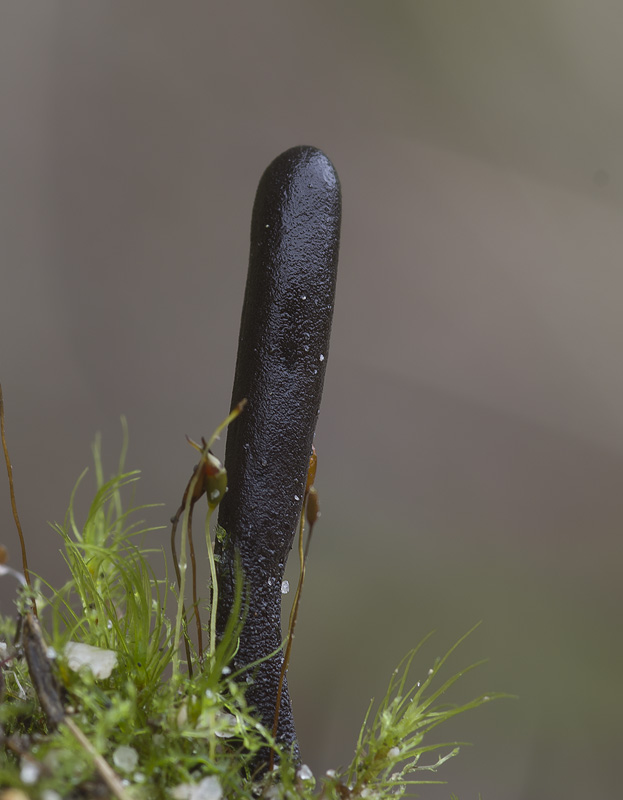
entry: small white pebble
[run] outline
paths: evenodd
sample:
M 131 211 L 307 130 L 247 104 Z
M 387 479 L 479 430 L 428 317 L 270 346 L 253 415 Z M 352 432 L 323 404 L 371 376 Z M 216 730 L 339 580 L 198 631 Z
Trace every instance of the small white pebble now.
M 131 772 L 136 768 L 138 761 L 138 753 L 134 748 L 127 746 L 121 744 L 113 753 L 113 762 L 117 768 L 123 772 Z
M 290 590 L 290 585 L 288 580 L 283 580 L 281 586 L 281 593 L 283 594 L 287 594 Z
M 388 757 L 393 759 L 397 758 L 400 754 L 400 751 L 398 747 L 392 747 L 388 752 Z
M 228 713 L 223 713 L 219 715 L 219 721 L 230 727 L 228 728 L 221 728 L 214 731 L 215 736 L 219 738 L 228 738 L 234 735 L 235 729 L 237 722 L 236 717 Z
M 223 796 L 222 788 L 218 779 L 216 776 L 208 776 L 203 779 L 195 786 L 194 786 L 190 796 L 190 800 L 220 800 Z
M 89 668 L 96 679 L 105 679 L 109 677 L 117 664 L 117 653 L 114 651 L 91 646 L 86 644 L 69 641 L 64 648 L 64 652 L 69 668 L 74 671 L 78 671 L 84 667 Z
M 40 765 L 36 762 L 24 759 L 22 759 L 20 770 L 20 778 L 24 784 L 29 785 L 35 784 L 39 778 L 41 770 Z
M 313 780 L 313 774 L 310 768 L 304 763 L 297 771 L 297 776 L 300 780 L 305 781 Z

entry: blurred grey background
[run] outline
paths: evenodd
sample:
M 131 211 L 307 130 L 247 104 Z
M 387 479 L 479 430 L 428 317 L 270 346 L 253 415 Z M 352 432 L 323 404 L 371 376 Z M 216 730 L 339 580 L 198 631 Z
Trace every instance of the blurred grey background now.
M 146 515 L 151 524 L 167 524 L 196 460 L 183 435 L 206 436 L 228 411 L 247 259 L 250 215 L 257 180 L 273 156 L 296 143 L 321 146 L 334 161 L 343 185 L 344 220 L 336 317 L 317 441 L 322 519 L 316 531 L 290 675 L 303 757 L 316 774 L 349 762 L 369 698 L 381 695 L 398 659 L 432 629 L 438 631 L 415 668 L 414 679 L 478 619 L 484 623 L 454 657 L 448 671 L 490 657 L 451 697 L 504 689 L 520 699 L 492 704 L 439 730 L 439 739 L 472 741 L 443 771 L 449 785 L 421 788 L 420 797 L 524 799 L 614 797 L 620 789 L 622 689 L 621 580 L 623 513 L 623 98 L 623 8 L 616 2 L 440 0 L 417 2 L 99 2 L 5 2 L 0 5 L 0 368 L 17 493 L 33 570 L 60 579 L 59 540 L 46 521 L 63 519 L 75 479 L 90 462 L 90 442 L 100 429 L 108 467 L 113 470 L 121 441 L 120 414 L 127 415 L 131 437 L 129 465 L 143 470 L 139 500 L 165 504 Z M 1 539 L 20 565 L 5 479 L 0 496 Z M 83 513 L 93 493 L 88 476 L 77 501 Z M 3 609 L 10 610 L 12 587 L 1 586 Z

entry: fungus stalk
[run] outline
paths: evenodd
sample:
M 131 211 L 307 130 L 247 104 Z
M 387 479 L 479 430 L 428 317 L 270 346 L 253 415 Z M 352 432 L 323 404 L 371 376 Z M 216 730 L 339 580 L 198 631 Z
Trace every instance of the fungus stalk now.
M 243 569 L 245 617 L 234 665 L 239 668 L 266 658 L 254 671 L 246 696 L 266 730 L 272 731 L 284 652 L 267 659 L 282 643 L 281 614 L 281 587 L 285 566 L 299 522 L 327 361 L 337 272 L 341 209 L 340 184 L 332 164 L 322 152 L 312 147 L 294 147 L 272 161 L 260 180 L 252 215 L 250 256 L 231 406 L 246 398 L 246 411 L 229 426 L 225 459 L 229 487 L 220 505 L 219 524 L 226 534 L 217 541 L 218 602 L 217 633 L 221 637 L 233 605 L 238 562 Z M 300 758 L 286 680 L 281 691 L 276 740 L 292 752 L 295 762 Z

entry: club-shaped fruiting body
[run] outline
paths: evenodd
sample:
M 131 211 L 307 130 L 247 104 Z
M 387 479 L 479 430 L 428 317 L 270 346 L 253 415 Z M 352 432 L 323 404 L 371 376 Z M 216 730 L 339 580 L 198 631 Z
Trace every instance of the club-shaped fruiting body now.
M 244 581 L 245 620 L 236 657 L 237 668 L 270 656 L 281 644 L 281 585 L 285 566 L 300 516 L 327 360 L 336 281 L 340 230 L 341 198 L 338 177 L 329 159 L 319 149 L 302 146 L 285 151 L 268 166 L 259 183 L 252 216 L 250 257 L 233 390 L 233 403 L 247 397 L 247 409 L 228 429 L 225 463 L 229 487 L 220 505 L 219 524 L 227 534 L 217 545 L 219 587 L 218 630 L 223 632 L 234 599 L 238 557 Z M 245 695 L 268 730 L 272 729 L 283 652 L 257 666 Z M 298 758 L 298 748 L 287 685 L 281 700 L 277 737 Z

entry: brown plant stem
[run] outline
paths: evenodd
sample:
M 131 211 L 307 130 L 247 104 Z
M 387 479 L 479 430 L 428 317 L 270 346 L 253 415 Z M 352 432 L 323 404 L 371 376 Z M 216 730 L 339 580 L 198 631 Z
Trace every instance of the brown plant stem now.
M 32 586 L 28 564 L 25 542 L 18 512 L 14 488 L 13 473 L 6 440 L 5 429 L 4 398 L 1 383 L 0 386 L 0 433 L 9 483 L 11 505 L 13 516 L 20 542 L 24 577 L 29 587 L 32 588 Z M 35 600 L 33 596 L 32 601 L 33 614 L 37 617 L 37 609 Z

